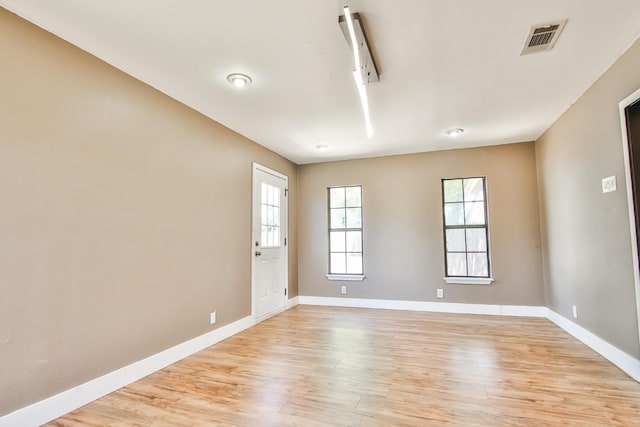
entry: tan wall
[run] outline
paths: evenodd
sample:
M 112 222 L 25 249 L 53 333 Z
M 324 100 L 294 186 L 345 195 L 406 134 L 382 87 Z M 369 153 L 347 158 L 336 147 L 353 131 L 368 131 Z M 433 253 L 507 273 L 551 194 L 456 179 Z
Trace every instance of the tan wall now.
M 290 176 L 290 296 L 297 296 L 296 165 L 255 144 L 151 88 L 0 8 L 0 49 L 3 59 L 0 69 L 0 403 L 0 415 L 39 400 L 211 330 L 209 312 L 217 309 L 218 327 L 247 316 L 251 311 L 250 257 L 251 175 L 253 160 Z
M 544 305 L 541 271 L 541 262 L 534 145 L 530 142 L 484 148 L 438 152 L 300 166 L 299 171 L 299 194 L 298 215 L 299 237 L 299 283 L 301 296 L 340 296 L 339 288 L 345 282 L 331 282 L 326 279 L 328 254 L 327 187 L 360 183 L 363 187 L 364 255 L 366 280 L 348 284 L 348 297 L 399 300 L 435 301 L 437 288 L 444 288 L 444 300 L 437 301 L 491 304 Z M 495 281 L 492 285 L 472 285 L 444 284 L 441 178 L 487 175 L 493 274 Z
M 578 317 L 574 321 L 612 344 L 636 357 L 640 356 L 631 251 L 631 245 L 619 109 L 618 103 L 640 87 L 640 42 L 636 42 L 540 139 L 536 143 L 540 198 L 546 302 L 550 308 L 568 318 L 572 318 L 572 305 L 577 305 Z M 618 191 L 612 193 L 602 194 L 601 179 L 616 174 Z

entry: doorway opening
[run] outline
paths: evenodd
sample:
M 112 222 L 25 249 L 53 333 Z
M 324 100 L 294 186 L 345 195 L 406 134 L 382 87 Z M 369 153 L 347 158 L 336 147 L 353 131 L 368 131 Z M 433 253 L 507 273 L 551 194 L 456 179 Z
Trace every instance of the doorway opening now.
M 622 136 L 628 204 L 632 253 L 634 269 L 634 278 L 639 336 L 640 334 L 640 261 L 638 249 L 640 245 L 640 126 L 640 89 L 639 89 L 619 103 L 622 131 Z

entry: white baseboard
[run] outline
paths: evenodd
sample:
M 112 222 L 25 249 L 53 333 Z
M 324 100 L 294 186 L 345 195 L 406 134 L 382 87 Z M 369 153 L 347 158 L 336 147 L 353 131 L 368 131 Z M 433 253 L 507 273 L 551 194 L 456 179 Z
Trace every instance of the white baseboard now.
M 285 308 L 289 309 L 299 304 L 299 297 L 296 296 L 287 300 L 287 307 Z
M 26 427 L 39 426 L 68 413 L 95 400 L 161 369 L 184 358 L 238 333 L 254 325 L 253 316 L 249 316 L 182 343 L 144 359 L 70 389 L 1 417 L 0 418 L 0 427 Z
M 621 350 L 579 325 L 550 309 L 546 308 L 546 317 L 561 328 L 588 346 L 625 372 L 640 383 L 640 360 L 637 359 Z
M 401 310 L 435 312 L 469 314 L 479 314 L 513 316 L 530 317 L 546 317 L 546 307 L 542 306 L 524 306 L 502 305 L 470 304 L 421 301 L 386 300 L 370 299 L 346 298 L 306 296 L 298 296 L 298 302 L 302 305 L 317 305 L 362 308 L 368 308 Z

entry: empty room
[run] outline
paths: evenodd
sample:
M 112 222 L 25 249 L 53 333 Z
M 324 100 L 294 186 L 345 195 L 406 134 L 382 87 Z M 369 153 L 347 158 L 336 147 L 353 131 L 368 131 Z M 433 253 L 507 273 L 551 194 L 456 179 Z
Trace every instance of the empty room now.
M 61 426 L 557 426 L 640 426 L 640 149 L 640 3 L 636 0 L 543 0 L 531 4 L 506 0 L 324 0 L 154 1 L 0 0 L 0 427 Z

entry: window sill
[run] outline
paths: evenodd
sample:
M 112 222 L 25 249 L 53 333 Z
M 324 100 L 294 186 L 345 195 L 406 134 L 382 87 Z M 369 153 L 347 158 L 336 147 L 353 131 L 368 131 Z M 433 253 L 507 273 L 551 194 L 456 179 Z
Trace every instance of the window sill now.
M 491 284 L 494 280 L 493 278 L 487 278 L 465 277 L 445 277 L 444 279 L 447 284 L 462 284 L 483 285 L 487 285 Z
M 365 277 L 364 275 L 360 275 L 348 274 L 350 275 L 342 274 L 328 274 L 326 275 L 325 275 L 328 280 L 333 281 L 363 281 Z

